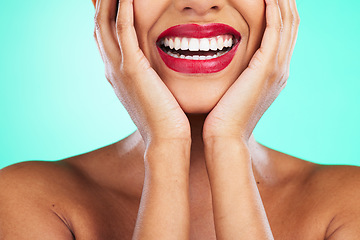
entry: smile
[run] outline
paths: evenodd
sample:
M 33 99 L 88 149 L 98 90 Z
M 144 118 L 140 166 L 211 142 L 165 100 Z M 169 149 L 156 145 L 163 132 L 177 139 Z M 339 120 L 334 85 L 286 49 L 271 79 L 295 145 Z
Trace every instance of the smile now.
M 159 53 L 166 66 L 177 72 L 186 73 L 213 73 L 221 71 L 229 65 L 233 58 L 241 38 L 240 33 L 228 25 L 215 23 L 205 25 L 189 24 L 179 25 L 169 28 L 160 35 L 156 43 Z

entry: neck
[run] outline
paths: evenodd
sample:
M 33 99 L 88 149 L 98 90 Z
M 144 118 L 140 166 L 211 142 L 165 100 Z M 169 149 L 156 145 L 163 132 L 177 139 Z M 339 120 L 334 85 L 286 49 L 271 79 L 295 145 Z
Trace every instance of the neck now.
M 197 162 L 205 162 L 204 145 L 202 135 L 203 126 L 207 115 L 205 114 L 188 114 L 187 116 L 189 120 L 191 129 L 192 144 L 191 149 L 191 156 L 190 160 L 192 165 Z
M 191 155 L 190 159 L 191 163 L 191 172 L 201 172 L 206 173 L 206 167 L 205 160 L 204 145 L 202 135 L 203 126 L 206 118 L 207 114 L 188 114 L 187 116 L 189 120 L 191 128 L 192 140 Z M 260 178 L 262 170 L 261 170 L 263 166 L 268 166 L 269 162 L 269 149 L 256 142 L 256 140 L 252 134 L 249 140 L 249 147 L 252 158 L 253 169 L 255 178 Z

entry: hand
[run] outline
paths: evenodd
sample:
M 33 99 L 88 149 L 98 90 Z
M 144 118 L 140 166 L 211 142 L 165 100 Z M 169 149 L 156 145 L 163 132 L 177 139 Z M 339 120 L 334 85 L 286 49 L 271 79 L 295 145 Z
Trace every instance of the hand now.
M 203 137 L 205 141 L 216 138 L 226 138 L 239 139 L 246 143 L 251 135 L 254 128 L 261 117 L 285 86 L 289 75 L 289 69 L 290 61 L 296 40 L 299 22 L 299 18 L 296 6 L 295 0 L 281 0 L 277 1 L 265 0 L 266 6 L 266 27 L 260 48 L 256 52 L 250 62 L 249 65 L 229 89 L 207 117 L 204 124 Z
M 123 0 L 119 1 L 119 7 L 117 11 L 117 0 L 98 0 L 96 5 L 95 28 L 94 35 L 105 66 L 106 77 L 120 100 L 130 115 L 132 119 L 138 128 L 147 146 L 152 142 L 186 141 L 191 139 L 190 127 L 189 122 L 185 114 L 173 96 L 158 75 L 150 65 L 139 46 L 134 26 L 133 5 L 133 0 Z

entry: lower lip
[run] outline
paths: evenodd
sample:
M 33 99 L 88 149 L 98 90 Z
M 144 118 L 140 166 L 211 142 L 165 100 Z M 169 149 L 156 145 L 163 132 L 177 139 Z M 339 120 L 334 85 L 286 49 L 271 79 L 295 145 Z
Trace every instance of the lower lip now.
M 181 73 L 196 74 L 205 73 L 205 74 L 218 72 L 226 68 L 230 63 L 234 57 L 239 43 L 239 41 L 230 51 L 223 55 L 219 57 L 207 60 L 195 60 L 176 58 L 171 56 L 166 53 L 158 46 L 157 47 L 159 53 L 166 66 L 175 71 Z

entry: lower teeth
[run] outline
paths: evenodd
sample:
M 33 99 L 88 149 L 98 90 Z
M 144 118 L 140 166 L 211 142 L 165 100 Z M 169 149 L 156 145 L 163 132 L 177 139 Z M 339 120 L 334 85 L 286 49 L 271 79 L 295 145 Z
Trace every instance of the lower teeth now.
M 175 58 L 178 58 L 192 60 L 207 60 L 216 58 L 221 56 L 229 52 L 231 50 L 228 50 L 224 52 L 218 52 L 217 54 L 206 56 L 195 55 L 191 56 L 180 55 L 179 53 L 174 53 L 170 51 L 167 52 L 167 54 Z

